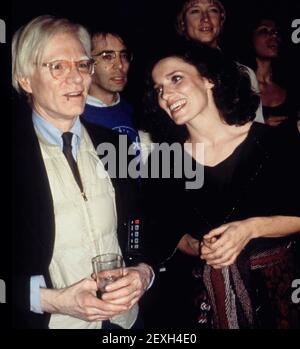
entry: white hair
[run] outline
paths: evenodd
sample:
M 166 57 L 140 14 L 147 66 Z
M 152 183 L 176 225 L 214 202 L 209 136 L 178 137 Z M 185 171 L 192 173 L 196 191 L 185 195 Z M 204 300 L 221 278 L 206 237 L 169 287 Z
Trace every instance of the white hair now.
M 54 36 L 59 33 L 71 33 L 75 35 L 81 43 L 87 55 L 90 57 L 91 49 L 91 42 L 89 33 L 82 25 L 73 23 L 67 19 L 63 18 L 58 18 L 48 15 L 44 15 L 35 18 L 26 25 L 22 27 L 14 34 L 12 44 L 12 83 L 14 87 L 20 94 L 23 90 L 19 83 L 20 78 L 31 76 L 36 66 L 40 64 L 44 49 L 48 41 Z

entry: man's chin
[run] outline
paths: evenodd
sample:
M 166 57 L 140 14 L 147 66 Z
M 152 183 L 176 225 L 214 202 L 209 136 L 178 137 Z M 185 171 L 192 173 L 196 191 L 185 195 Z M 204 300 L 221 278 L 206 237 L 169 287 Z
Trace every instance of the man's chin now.
M 114 92 L 118 92 L 118 93 L 123 91 L 125 88 L 126 84 L 122 83 L 124 84 L 115 84 L 111 86 L 111 91 Z

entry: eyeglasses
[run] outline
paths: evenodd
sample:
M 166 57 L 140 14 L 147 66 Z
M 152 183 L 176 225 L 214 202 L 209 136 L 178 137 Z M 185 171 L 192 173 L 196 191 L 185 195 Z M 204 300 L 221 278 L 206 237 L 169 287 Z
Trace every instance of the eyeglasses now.
M 255 35 L 268 36 L 266 35 L 271 36 L 273 36 L 274 35 L 278 37 L 279 35 L 280 37 L 280 33 L 278 29 L 274 28 L 271 28 L 263 27 L 258 29 L 257 29 L 255 33 L 257 34 Z
M 117 51 L 109 50 L 105 50 L 107 51 L 103 51 L 92 56 L 95 57 L 99 57 L 106 63 L 110 64 L 114 64 L 118 56 L 123 63 L 130 63 L 133 59 L 133 54 L 127 50 Z
M 43 63 L 42 66 L 44 67 L 48 67 L 51 74 L 54 79 L 64 79 L 71 72 L 73 64 L 74 65 L 75 65 L 78 72 L 82 74 L 87 74 L 92 75 L 94 72 L 94 67 L 95 61 L 92 59 L 85 59 L 87 60 L 82 60 L 74 62 L 69 61 L 65 60 L 59 60 L 47 63 Z

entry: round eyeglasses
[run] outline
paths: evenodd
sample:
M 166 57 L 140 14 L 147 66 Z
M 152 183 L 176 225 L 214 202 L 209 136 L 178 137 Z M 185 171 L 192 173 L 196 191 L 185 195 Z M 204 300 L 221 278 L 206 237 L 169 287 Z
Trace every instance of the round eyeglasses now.
M 94 69 L 95 61 L 92 59 L 85 59 L 87 60 L 82 60 L 74 62 L 69 61 L 65 60 L 59 60 L 47 63 L 43 63 L 42 66 L 44 67 L 48 67 L 51 74 L 54 79 L 64 79 L 71 71 L 74 64 L 76 68 L 79 73 L 92 75 L 94 73 Z
M 93 57 L 100 57 L 104 62 L 110 64 L 114 64 L 116 61 L 118 56 L 123 63 L 130 63 L 133 59 L 133 54 L 127 50 L 117 51 L 110 50 L 106 50 L 104 51 L 103 51 L 93 55 Z

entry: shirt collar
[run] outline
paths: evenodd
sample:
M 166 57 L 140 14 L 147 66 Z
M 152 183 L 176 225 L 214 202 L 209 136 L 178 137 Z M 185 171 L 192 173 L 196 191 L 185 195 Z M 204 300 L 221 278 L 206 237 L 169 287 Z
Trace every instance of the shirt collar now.
M 120 102 L 120 95 L 121 94 L 117 93 L 117 100 L 113 103 L 110 105 L 108 105 L 103 102 L 99 99 L 93 96 L 89 95 L 87 97 L 87 101 L 85 102 L 89 105 L 97 107 L 108 107 L 116 105 Z
M 59 146 L 62 150 L 63 146 L 62 136 L 63 132 L 59 129 L 54 126 L 49 122 L 42 117 L 35 111 L 33 110 L 32 114 L 32 118 L 34 126 L 37 132 L 50 144 Z M 80 117 L 76 117 L 74 124 L 70 130 L 75 136 L 72 140 L 72 146 L 78 148 L 80 143 L 81 137 L 81 124 L 79 118 Z

